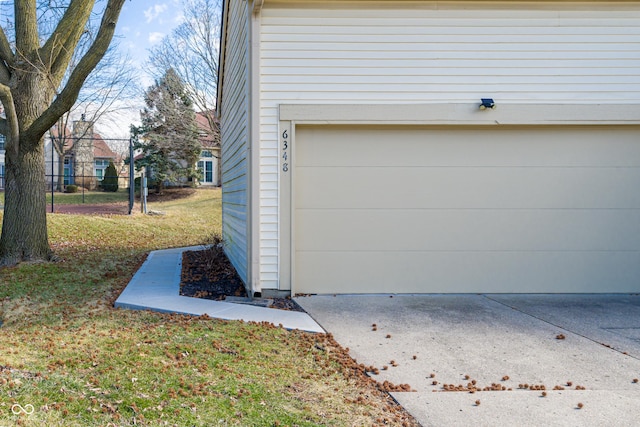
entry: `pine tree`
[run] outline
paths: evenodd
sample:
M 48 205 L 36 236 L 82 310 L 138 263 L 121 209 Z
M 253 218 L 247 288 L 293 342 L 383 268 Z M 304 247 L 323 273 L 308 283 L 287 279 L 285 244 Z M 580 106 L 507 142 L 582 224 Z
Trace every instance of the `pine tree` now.
M 169 69 L 161 79 L 147 89 L 145 96 L 146 107 L 141 111 L 142 126 L 133 130 L 137 137 L 135 148 L 142 150 L 142 157 L 135 161 L 137 168 L 147 167 L 148 172 L 158 186 L 157 191 L 161 191 L 165 181 L 176 183 L 197 176 L 196 164 L 201 151 L 193 104 L 185 89 L 182 81 L 173 70 Z
M 113 162 L 114 161 L 110 161 L 108 166 L 105 170 L 105 174 L 101 185 L 104 191 L 111 192 L 117 192 L 119 187 L 118 180 L 118 174 L 115 166 Z

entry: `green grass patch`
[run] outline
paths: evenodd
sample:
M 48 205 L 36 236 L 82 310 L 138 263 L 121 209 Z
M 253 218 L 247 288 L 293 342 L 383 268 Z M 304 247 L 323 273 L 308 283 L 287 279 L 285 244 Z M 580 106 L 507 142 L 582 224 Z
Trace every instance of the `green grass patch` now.
M 50 242 L 60 262 L 24 265 L 0 270 L 0 369 L 0 426 L 49 426 L 285 426 L 417 425 L 362 372 L 330 336 L 287 331 L 272 325 L 225 321 L 111 308 L 114 301 L 151 250 L 205 243 L 220 227 L 220 190 L 201 190 L 187 198 L 149 204 L 151 209 L 166 213 L 161 216 L 93 216 L 49 214 Z M 33 413 L 23 413 L 16 404 L 29 410 L 33 405 Z

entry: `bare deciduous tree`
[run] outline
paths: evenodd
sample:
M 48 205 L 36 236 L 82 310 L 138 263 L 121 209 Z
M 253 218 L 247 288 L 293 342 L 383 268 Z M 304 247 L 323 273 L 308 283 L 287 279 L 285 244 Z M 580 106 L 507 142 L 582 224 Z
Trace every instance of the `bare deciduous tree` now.
M 71 135 L 70 124 L 74 118 L 82 117 L 91 122 L 107 119 L 119 110 L 131 108 L 133 99 L 137 96 L 140 90 L 136 76 L 136 71 L 130 63 L 129 58 L 121 55 L 113 44 L 107 52 L 102 60 L 88 77 L 79 94 L 78 99 L 70 111 L 61 116 L 50 135 L 51 143 L 59 159 L 58 164 L 56 189 L 62 192 L 64 184 L 64 157 L 73 153 L 80 138 L 91 137 L 91 135 Z M 85 132 L 91 127 L 84 127 Z M 79 52 L 77 56 L 81 56 L 83 52 Z M 74 67 L 70 67 L 71 72 Z M 55 171 L 50 171 L 53 175 Z
M 0 121 L 0 132 L 6 136 L 6 177 L 4 214 L 0 244 L 0 265 L 12 265 L 25 260 L 51 260 L 52 253 L 48 240 L 46 215 L 44 141 L 43 136 L 63 114 L 72 108 L 86 79 L 104 56 L 112 40 L 120 13 L 125 0 L 108 0 L 100 15 L 101 21 L 96 33 L 91 35 L 88 48 L 66 79 L 67 71 L 85 33 L 95 4 L 95 0 L 71 0 L 61 3 L 53 10 L 52 2 L 40 3 L 36 0 L 14 1 L 13 23 L 0 28 L 0 101 L 4 106 L 6 117 Z M 51 30 L 43 30 L 38 18 L 48 18 Z M 8 36 L 13 31 L 11 43 Z

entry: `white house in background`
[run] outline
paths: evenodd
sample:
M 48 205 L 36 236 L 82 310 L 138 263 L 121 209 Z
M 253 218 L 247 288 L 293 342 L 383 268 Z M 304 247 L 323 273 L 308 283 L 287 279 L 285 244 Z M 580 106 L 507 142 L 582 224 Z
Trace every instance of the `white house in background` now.
M 45 168 L 47 186 L 51 186 L 52 174 L 54 178 L 54 182 L 58 182 L 60 157 L 52 146 L 51 138 L 65 138 L 65 150 L 68 154 L 64 155 L 64 186 L 72 184 L 85 187 L 91 190 L 96 189 L 104 177 L 105 171 L 112 160 L 119 170 L 123 160 L 108 145 L 104 140 L 101 135 L 95 132 L 93 122 L 80 120 L 74 121 L 72 132 L 67 128 L 60 130 L 57 125 L 50 129 L 45 139 Z M 126 184 L 126 180 L 122 179 L 120 184 Z
M 217 106 L 221 121 L 223 212 L 223 231 L 228 256 L 252 293 L 481 293 L 640 292 L 640 1 L 367 1 L 225 0 Z
M 118 156 L 106 143 L 101 136 L 93 131 L 93 124 L 91 124 L 89 133 L 80 137 L 75 124 L 83 122 L 75 122 L 73 133 L 66 128 L 65 132 L 69 139 L 64 145 L 68 148 L 75 144 L 74 150 L 64 158 L 64 185 L 74 184 L 83 185 L 82 176 L 86 177 L 85 187 L 95 189 L 97 185 L 104 177 L 104 172 L 110 161 L 119 162 Z M 52 175 L 57 177 L 53 180 L 57 182 L 59 157 L 51 144 L 51 137 L 58 138 L 60 133 L 55 125 L 45 136 L 45 170 L 47 187 L 51 185 Z M 0 134 L 0 189 L 4 189 L 5 181 L 5 136 Z M 120 176 L 121 181 L 126 183 L 125 177 Z M 81 162 L 77 161 L 82 156 L 86 154 Z M 78 144 L 78 139 L 85 141 Z

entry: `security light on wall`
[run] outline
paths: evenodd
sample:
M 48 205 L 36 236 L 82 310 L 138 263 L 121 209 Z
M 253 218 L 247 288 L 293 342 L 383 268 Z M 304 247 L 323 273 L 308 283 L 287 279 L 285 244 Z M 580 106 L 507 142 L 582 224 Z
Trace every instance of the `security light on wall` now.
M 481 100 L 481 104 L 479 105 L 479 109 L 481 110 L 490 109 L 494 109 L 496 108 L 494 100 L 491 98 L 482 98 Z

